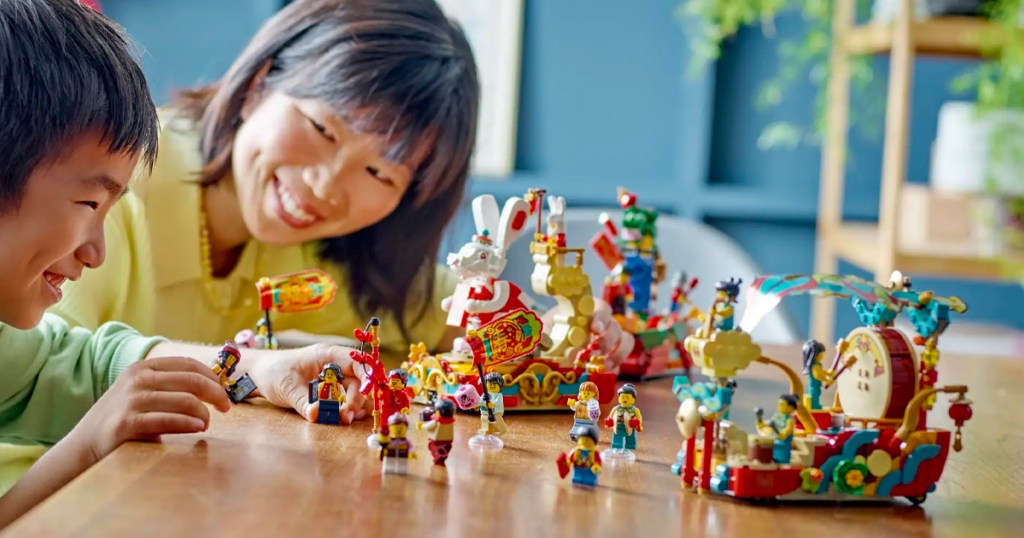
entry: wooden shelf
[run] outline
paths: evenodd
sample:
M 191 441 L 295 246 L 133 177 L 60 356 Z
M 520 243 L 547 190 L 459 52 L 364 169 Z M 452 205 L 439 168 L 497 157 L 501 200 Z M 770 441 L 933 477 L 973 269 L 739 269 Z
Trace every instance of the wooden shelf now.
M 967 243 L 930 243 L 932 244 L 910 245 L 902 244 L 897 248 L 894 266 L 906 274 L 969 278 L 976 279 L 998 279 L 1005 276 L 1002 262 L 993 255 L 984 253 L 975 245 Z M 844 222 L 827 239 L 834 250 L 841 257 L 872 272 L 877 271 L 879 259 L 878 251 L 879 231 L 877 223 Z
M 985 31 L 993 28 L 992 22 L 979 17 L 936 17 L 912 24 L 911 32 L 915 53 L 925 55 L 978 57 L 982 55 L 981 44 Z M 870 23 L 851 28 L 847 33 L 844 48 L 850 54 L 867 54 L 887 52 L 891 49 L 893 38 L 893 28 L 891 24 Z

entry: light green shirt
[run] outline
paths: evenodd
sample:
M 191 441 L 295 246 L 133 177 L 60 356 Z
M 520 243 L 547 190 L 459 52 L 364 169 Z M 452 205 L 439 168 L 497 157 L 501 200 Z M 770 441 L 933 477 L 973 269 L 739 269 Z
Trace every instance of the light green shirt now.
M 66 322 L 57 316 L 46 314 L 36 328 L 24 331 L 0 324 L 0 452 L 0 494 L 7 491 L 44 450 L 41 446 L 53 445 L 66 436 L 123 370 L 133 363 L 144 358 L 151 348 L 164 339 L 143 337 L 127 326 L 119 323 L 105 323 L 94 332 L 79 328 L 70 328 Z

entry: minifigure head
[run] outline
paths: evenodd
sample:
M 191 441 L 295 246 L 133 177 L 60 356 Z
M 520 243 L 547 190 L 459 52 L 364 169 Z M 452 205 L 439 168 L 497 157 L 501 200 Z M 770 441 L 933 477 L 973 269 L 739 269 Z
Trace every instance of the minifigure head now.
M 144 174 L 157 155 L 158 116 L 132 43 L 118 25 L 79 2 L 20 1 L 3 3 L 0 12 L 0 179 L 0 276 L 0 322 L 19 329 L 36 327 L 46 310 L 62 299 L 62 285 L 79 278 L 83 271 L 101 266 L 105 259 L 104 221 L 126 189 L 139 161 Z
M 502 374 L 495 372 L 491 372 L 485 376 L 486 391 L 493 393 L 500 392 L 504 386 L 504 379 Z
M 634 405 L 637 396 L 637 392 L 634 385 L 627 383 L 617 390 L 619 404 L 629 407 Z
M 578 424 L 572 428 L 570 434 L 577 437 L 577 446 L 582 449 L 587 450 L 594 450 L 595 447 L 599 438 L 599 430 L 594 424 Z
M 269 328 L 267 322 L 265 318 L 260 318 L 256 324 L 257 334 L 262 336 L 266 336 L 269 332 Z
M 736 302 L 738 296 L 740 292 L 740 284 L 742 283 L 742 279 L 731 278 L 727 281 L 719 281 L 716 285 L 716 296 L 719 300 L 726 301 L 731 303 Z
M 221 363 L 228 367 L 235 365 L 240 361 L 240 352 L 237 346 L 232 341 L 226 341 L 219 353 L 219 358 Z
M 340 366 L 335 363 L 329 363 L 324 366 L 320 375 L 321 380 L 328 383 L 340 382 L 343 377 Z
M 813 366 L 816 364 L 820 364 L 822 355 L 825 350 L 825 346 L 817 340 L 813 339 L 806 341 L 802 348 L 803 358 L 803 374 L 810 374 Z
M 450 400 L 446 398 L 445 399 L 441 399 L 434 405 L 434 419 L 443 418 L 448 419 L 454 416 L 456 405 Z
M 581 401 L 587 401 L 599 397 L 599 390 L 596 384 L 589 381 L 581 383 L 578 392 L 578 399 Z
M 389 371 L 388 385 L 394 390 L 400 390 L 406 387 L 408 378 L 408 374 L 406 370 L 400 368 Z
M 388 420 L 388 424 L 389 434 L 391 438 L 406 438 L 408 427 L 408 420 L 405 415 L 398 413 L 393 413 Z
M 787 414 L 791 414 L 797 409 L 798 397 L 793 394 L 784 394 L 780 396 L 777 409 L 780 413 Z

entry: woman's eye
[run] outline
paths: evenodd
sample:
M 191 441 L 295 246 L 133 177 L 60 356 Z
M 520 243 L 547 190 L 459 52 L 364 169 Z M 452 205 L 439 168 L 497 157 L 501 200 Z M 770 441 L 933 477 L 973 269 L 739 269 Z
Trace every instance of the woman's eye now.
M 94 211 L 98 209 L 98 202 L 92 201 L 80 201 L 79 204 L 84 205 L 89 207 Z
M 311 125 L 326 139 L 331 142 L 335 142 L 336 140 L 334 136 L 327 130 L 326 126 L 322 124 L 311 118 L 309 118 Z
M 370 175 L 385 184 L 389 185 L 394 185 L 394 182 L 389 178 L 381 176 L 381 172 L 378 168 L 371 166 L 367 166 L 366 170 Z

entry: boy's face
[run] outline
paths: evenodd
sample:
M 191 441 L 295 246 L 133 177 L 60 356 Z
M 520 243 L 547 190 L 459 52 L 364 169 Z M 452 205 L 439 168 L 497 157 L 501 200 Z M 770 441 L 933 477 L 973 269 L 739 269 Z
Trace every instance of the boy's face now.
M 45 310 L 60 300 L 62 294 L 60 288 L 64 281 L 77 279 L 86 267 L 95 268 L 103 263 L 105 255 L 103 224 L 106 215 L 125 190 L 138 159 L 138 155 L 110 154 L 109 147 L 98 134 L 86 134 L 68 142 L 61 153 L 38 165 L 29 176 L 20 205 L 0 214 L 0 238 L 4 252 L 0 259 L 0 321 L 23 330 L 38 324 Z

